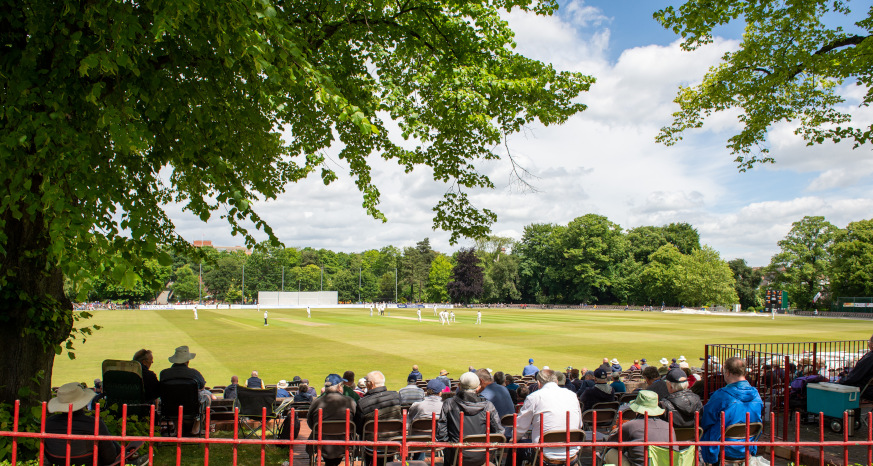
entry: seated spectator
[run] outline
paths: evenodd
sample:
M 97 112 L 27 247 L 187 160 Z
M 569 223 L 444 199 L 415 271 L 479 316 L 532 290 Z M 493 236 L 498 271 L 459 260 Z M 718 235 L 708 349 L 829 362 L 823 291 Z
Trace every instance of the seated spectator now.
M 264 389 L 265 387 L 263 380 L 258 377 L 258 371 L 254 370 L 251 372 L 251 376 L 246 382 L 246 387 L 254 389 Z
M 426 392 L 417 386 L 417 380 L 414 375 L 410 374 L 407 381 L 407 386 L 401 388 L 398 392 L 400 396 L 401 405 L 408 406 L 416 402 L 423 401 Z
M 673 429 L 665 420 L 657 418 L 664 414 L 664 409 L 659 407 L 657 394 L 648 390 L 641 390 L 638 394 L 636 399 L 629 404 L 629 408 L 641 416 L 626 422 L 621 427 L 621 440 L 629 442 L 641 442 L 646 440 L 646 422 L 648 422 L 648 442 L 669 442 L 671 438 L 675 438 L 675 433 L 670 433 Z M 646 448 L 642 446 L 635 447 L 624 447 L 622 453 L 622 464 L 632 466 L 641 466 L 645 463 Z M 604 464 L 619 464 L 619 453 L 617 448 L 609 448 L 604 455 Z M 617 442 L 619 438 L 619 432 L 617 428 L 611 434 L 608 441 Z M 647 421 L 645 415 L 649 416 Z
M 595 385 L 587 390 L 581 395 L 580 400 L 583 412 L 593 408 L 594 405 L 601 402 L 610 402 L 615 401 L 615 392 L 613 388 L 607 384 L 608 372 L 600 367 L 594 371 Z
M 355 389 L 355 393 L 359 395 L 359 399 L 364 396 L 367 392 L 366 387 L 366 379 L 364 378 L 360 378 Z
M 620 372 L 612 372 L 612 381 L 610 385 L 613 389 L 615 393 L 625 393 L 627 390 L 626 386 L 622 380 L 621 382 Z
M 695 414 L 703 409 L 703 405 L 699 397 L 688 389 L 688 382 L 685 372 L 681 369 L 676 368 L 671 370 L 666 377 L 666 385 L 669 393 L 667 397 L 661 401 L 661 405 L 665 410 L 664 419 L 669 421 L 669 413 L 672 413 L 673 417 L 672 423 L 673 427 L 684 428 L 695 426 Z
M 45 424 L 46 432 L 56 434 L 67 434 L 68 412 L 72 412 L 72 434 L 87 435 L 94 435 L 95 421 L 94 417 L 85 413 L 85 408 L 97 394 L 93 390 L 84 388 L 79 383 L 71 382 L 60 387 L 57 392 L 57 396 L 49 401 L 47 408 L 50 413 L 56 413 L 46 418 Z M 120 446 L 116 441 L 97 441 L 97 465 L 110 465 L 119 460 Z M 45 450 L 48 455 L 55 458 L 66 458 L 67 440 L 50 438 L 45 440 Z M 93 453 L 93 442 L 85 440 L 70 440 L 70 456 L 83 456 Z M 98 419 L 98 435 L 111 435 L 102 419 Z
M 607 373 L 611 372 L 612 366 L 608 358 L 603 358 L 602 364 L 598 367 L 604 369 Z
M 492 403 L 497 410 L 499 418 L 515 413 L 515 405 L 508 390 L 503 385 L 496 383 L 487 369 L 479 369 L 476 373 L 479 379 L 479 386 L 478 391 L 479 395 Z M 508 439 L 511 435 L 511 427 L 506 427 L 504 434 Z
M 361 395 L 356 392 L 355 387 L 355 373 L 352 371 L 345 371 L 342 378 L 346 381 L 343 384 L 343 394 L 351 398 L 356 402 L 359 400 Z
M 188 346 L 181 346 L 176 348 L 174 355 L 167 359 L 172 363 L 171 367 L 161 371 L 159 378 L 161 382 L 178 379 L 188 379 L 196 381 L 199 390 L 199 400 L 204 409 L 211 404 L 212 396 L 211 392 L 205 389 L 205 380 L 200 372 L 195 369 L 189 367 L 190 360 L 196 358 L 196 353 L 190 353 Z M 195 435 L 199 434 L 200 421 L 193 423 L 191 434 Z
M 311 403 L 315 397 L 310 393 L 309 386 L 306 384 L 302 384 L 298 386 L 298 391 L 294 394 L 293 398 L 293 402 L 297 403 L 300 402 L 307 402 Z
M 289 384 L 285 379 L 278 381 L 276 388 L 276 398 L 287 398 L 291 397 L 290 393 L 287 390 Z
M 454 396 L 445 401 L 437 425 L 436 440 L 442 442 L 459 442 L 461 429 L 460 418 L 460 412 L 464 413 L 463 431 L 465 436 L 470 435 L 484 434 L 488 432 L 499 433 L 503 431 L 497 410 L 491 402 L 480 397 L 477 393 L 479 386 L 479 377 L 474 373 L 468 372 L 461 375 L 458 392 Z M 482 465 L 485 461 L 485 451 L 479 451 L 463 450 L 463 463 L 472 466 Z M 454 448 L 446 448 L 444 452 L 444 464 L 449 465 L 453 464 L 458 451 Z
M 580 382 L 577 391 L 577 393 L 580 397 L 582 393 L 589 388 L 594 387 L 595 383 L 594 371 L 585 371 L 583 378 Z
M 677 361 L 677 358 L 672 358 L 671 363 L 670 365 L 669 363 L 668 369 L 680 368 L 680 367 Z
M 677 360 L 680 369 L 690 368 L 689 364 L 686 359 L 684 355 L 680 355 L 680 356 Z
M 539 389 L 527 397 L 517 417 L 517 422 L 518 435 L 535 443 L 540 442 L 540 432 L 549 432 L 553 430 L 577 429 L 581 427 L 581 413 L 578 400 L 573 393 L 561 389 L 556 385 L 557 376 L 553 371 L 544 369 L 538 373 L 536 377 Z M 543 450 L 546 458 L 552 461 L 565 459 L 568 450 L 561 447 L 550 447 Z M 529 449 L 521 453 L 526 461 L 532 463 L 535 450 Z M 579 446 L 569 448 L 569 453 L 572 457 L 578 452 Z
M 645 367 L 648 367 L 647 360 L 646 358 L 641 358 L 640 361 L 640 369 L 641 371 L 645 369 Z
M 639 371 L 643 370 L 640 364 L 640 360 L 634 360 L 634 363 L 630 366 L 628 370 L 632 372 Z
M 442 410 L 442 406 L 443 402 L 440 394 L 444 391 L 445 385 L 438 379 L 431 379 L 427 384 L 424 400 L 412 404 L 408 412 L 408 420 L 409 424 L 418 419 L 432 419 L 434 415 L 438 418 Z
M 446 391 L 450 391 L 451 389 L 451 381 L 449 377 L 448 378 L 449 373 L 450 372 L 445 369 L 443 369 L 439 371 L 439 375 L 437 379 L 441 380 L 446 387 Z
M 309 440 L 318 440 L 319 409 L 321 413 L 321 421 L 345 421 L 347 411 L 349 420 L 356 425 L 361 424 L 361 416 L 356 402 L 343 394 L 343 387 L 344 379 L 337 374 L 329 374 L 325 381 L 325 393 L 311 404 L 307 414 L 307 423 L 311 430 Z M 339 445 L 324 445 L 321 449 L 321 455 L 325 466 L 337 466 L 343 462 L 345 455 L 346 447 Z M 322 440 L 344 440 L 344 435 L 323 435 Z M 311 458 L 317 454 L 313 445 L 307 445 L 306 450 Z M 351 451 L 355 447 L 349 447 Z
M 402 419 L 402 413 L 400 396 L 398 392 L 388 390 L 385 385 L 385 375 L 379 371 L 371 371 L 366 377 L 367 394 L 358 401 L 358 405 L 364 422 L 374 419 L 376 410 L 379 409 L 379 419 Z M 359 427 L 359 434 L 363 434 L 363 421 Z
M 412 370 L 408 376 L 408 378 L 410 378 L 414 377 L 416 381 L 421 379 L 422 381 L 423 377 L 417 365 L 412 365 Z
M 516 404 L 522 404 L 526 399 L 529 394 L 529 390 L 527 386 L 523 385 L 516 390 L 517 401 Z
M 151 350 L 141 349 L 136 352 L 133 358 L 133 360 L 140 363 L 142 371 L 142 378 L 144 386 L 144 399 L 150 403 L 153 403 L 159 396 L 159 382 L 156 374 L 150 368 L 154 361 L 153 355 Z
M 611 367 L 610 371 L 613 372 L 622 372 L 622 367 L 618 360 L 614 357 L 611 361 Z
M 225 388 L 223 396 L 224 399 L 236 399 L 238 393 L 237 389 L 239 385 L 238 382 L 238 376 L 235 375 L 231 377 L 231 383 Z
M 641 372 L 647 384 L 646 390 L 653 391 L 658 394 L 660 400 L 666 398 L 669 394 L 665 382 L 660 378 L 658 369 L 653 366 L 649 366 Z M 641 390 L 637 388 L 637 392 Z
M 868 352 L 858 360 L 851 370 L 840 381 L 841 384 L 863 388 L 873 377 L 873 335 L 868 342 Z M 865 392 L 860 395 L 867 399 L 873 399 L 873 386 L 870 386 Z
M 761 422 L 762 418 L 763 403 L 756 388 L 751 386 L 745 379 L 746 366 L 744 359 L 737 357 L 731 357 L 724 363 L 723 374 L 726 385 L 712 394 L 703 410 L 700 426 L 703 430 L 702 441 L 721 441 L 721 416 L 724 412 L 724 427 L 738 423 L 745 423 L 747 413 L 750 423 Z M 703 459 L 706 463 L 718 463 L 721 451 L 719 446 L 703 446 L 699 448 Z M 737 460 L 745 458 L 745 446 L 730 446 L 725 448 L 725 460 Z M 757 446 L 751 446 L 748 453 L 754 457 L 757 453 Z
M 691 387 L 700 379 L 693 373 L 689 367 L 685 367 L 687 368 L 682 368 L 683 372 L 685 372 L 687 379 L 688 386 Z

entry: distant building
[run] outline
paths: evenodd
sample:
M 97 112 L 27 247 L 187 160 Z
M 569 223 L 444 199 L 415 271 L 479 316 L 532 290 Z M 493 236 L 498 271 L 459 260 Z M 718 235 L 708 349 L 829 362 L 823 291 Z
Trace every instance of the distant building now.
M 211 240 L 196 240 L 192 242 L 192 246 L 197 247 L 211 247 L 221 252 L 235 252 L 239 251 L 243 252 L 248 255 L 252 255 L 252 251 L 242 246 L 214 246 Z

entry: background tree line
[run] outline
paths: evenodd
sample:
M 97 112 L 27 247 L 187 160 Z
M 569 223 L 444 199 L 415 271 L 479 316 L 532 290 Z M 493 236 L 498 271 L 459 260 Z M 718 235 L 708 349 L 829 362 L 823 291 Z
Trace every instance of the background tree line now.
M 432 249 L 428 238 L 402 249 L 392 246 L 352 254 L 324 249 L 276 247 L 266 242 L 257 245 L 249 256 L 242 252 L 221 252 L 209 247 L 202 249 L 203 257 L 197 259 L 176 255 L 171 266 L 161 266 L 155 261 L 145 261 L 156 279 L 151 283 L 139 282 L 131 289 L 109 285 L 110 279 L 96 281 L 90 298 L 94 300 L 151 301 L 166 287 L 173 291 L 172 300 L 187 301 L 202 298 L 228 302 L 255 301 L 258 291 L 302 291 L 337 290 L 341 301 L 384 301 L 423 302 L 471 301 L 486 303 L 513 302 L 555 304 L 604 303 L 661 306 L 692 306 L 739 303 L 745 308 L 762 306 L 762 278 L 767 277 L 766 288 L 787 290 L 792 306 L 803 309 L 826 308 L 831 296 L 873 296 L 873 219 L 853 222 L 841 230 L 821 217 L 806 217 L 795 223 L 766 268 L 753 270 L 743 258 L 725 262 L 713 248 L 700 244 L 698 232 L 688 223 L 636 227 L 626 231 L 603 216 L 587 214 L 566 224 L 529 224 L 519 241 L 494 235 L 477 241 L 473 247 L 448 255 Z

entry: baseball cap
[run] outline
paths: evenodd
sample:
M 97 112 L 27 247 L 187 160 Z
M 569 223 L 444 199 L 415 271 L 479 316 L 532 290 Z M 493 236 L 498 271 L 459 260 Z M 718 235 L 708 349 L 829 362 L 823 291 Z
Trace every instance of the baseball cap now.
M 408 375 L 407 381 L 408 383 L 412 382 L 416 382 L 418 380 L 416 376 L 412 375 L 410 375 L 409 377 Z
M 325 382 L 327 382 L 332 386 L 345 382 L 347 381 L 337 374 L 331 374 L 326 377 Z
M 529 362 L 531 365 L 534 361 L 534 359 L 532 358 L 531 359 L 530 357 Z
M 437 379 L 431 379 L 427 384 L 427 388 L 437 393 L 441 393 L 445 388 L 445 384 L 441 381 Z
M 606 379 L 608 375 L 607 371 L 601 368 L 597 368 L 594 372 L 594 377 L 597 379 Z
M 687 377 L 685 373 L 682 369 L 678 368 L 674 368 L 669 371 L 666 375 L 666 380 L 675 383 L 679 383 L 687 381 Z

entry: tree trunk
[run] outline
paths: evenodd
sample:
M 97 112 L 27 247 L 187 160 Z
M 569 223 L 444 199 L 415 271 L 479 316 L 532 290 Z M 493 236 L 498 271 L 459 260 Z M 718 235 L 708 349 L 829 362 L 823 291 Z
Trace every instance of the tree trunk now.
M 11 403 L 20 398 L 25 405 L 50 399 L 51 378 L 55 349 L 67 339 L 72 327 L 72 306 L 63 289 L 64 280 L 62 272 L 51 260 L 48 254 L 50 243 L 47 226 L 41 213 L 16 219 L 7 211 L 2 214 L 4 222 L 2 231 L 6 234 L 5 254 L 0 254 L 0 268 L 5 276 L 0 277 L 0 356 L 0 402 Z M 24 388 L 30 390 L 26 393 L 18 391 Z

